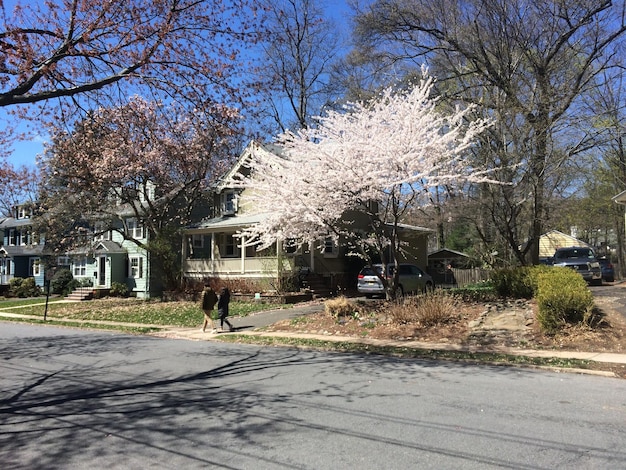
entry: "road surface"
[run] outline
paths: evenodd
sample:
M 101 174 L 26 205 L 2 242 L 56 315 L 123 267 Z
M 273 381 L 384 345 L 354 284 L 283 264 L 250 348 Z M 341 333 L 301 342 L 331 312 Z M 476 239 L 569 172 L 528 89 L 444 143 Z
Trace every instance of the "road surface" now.
M 178 469 L 215 468 L 244 469 L 483 469 L 626 468 L 626 381 L 612 378 L 502 367 L 277 348 L 178 340 L 0 322 L 0 468 L 5 469 L 50 469 L 151 468 Z

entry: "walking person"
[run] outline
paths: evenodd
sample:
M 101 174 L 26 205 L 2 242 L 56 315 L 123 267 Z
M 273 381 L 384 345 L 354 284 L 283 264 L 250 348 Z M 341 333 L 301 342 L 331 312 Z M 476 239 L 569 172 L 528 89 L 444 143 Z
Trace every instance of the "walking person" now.
M 204 333 L 209 322 L 211 322 L 212 328 L 212 332 L 214 333 L 217 331 L 213 322 L 213 318 L 212 318 L 214 307 L 218 300 L 216 293 L 213 290 L 208 283 L 206 283 L 201 295 L 201 308 L 204 314 L 204 321 L 202 329 Z
M 229 327 L 229 331 L 234 331 L 233 325 L 228 321 L 227 317 L 229 313 L 230 292 L 228 288 L 223 287 L 220 292 L 219 298 L 217 304 L 217 308 L 220 321 L 220 328 L 222 332 L 225 322 Z

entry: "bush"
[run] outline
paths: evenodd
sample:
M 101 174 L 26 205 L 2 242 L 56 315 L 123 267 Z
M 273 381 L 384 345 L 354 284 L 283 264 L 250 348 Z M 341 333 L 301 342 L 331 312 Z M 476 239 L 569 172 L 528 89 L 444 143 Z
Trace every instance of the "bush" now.
M 566 323 L 579 323 L 587 320 L 591 315 L 594 303 L 592 294 L 583 278 L 577 273 L 568 268 L 559 268 L 555 267 L 538 275 L 538 290 L 537 294 L 538 308 L 537 319 L 543 331 L 550 333 L 554 332 Z
M 542 273 L 550 271 L 553 267 L 543 266 L 525 266 L 495 270 L 491 275 L 491 279 L 496 291 L 500 297 L 522 298 L 529 299 L 535 297 L 537 292 L 538 276 Z
M 325 303 L 325 312 L 336 320 L 347 318 L 358 318 L 362 312 L 360 306 L 352 302 L 344 296 L 341 296 L 334 299 L 327 300 Z
M 431 326 L 444 323 L 455 317 L 458 310 L 458 306 L 456 298 L 449 293 L 440 289 L 418 296 L 407 297 L 403 303 L 390 304 L 386 311 L 386 313 L 393 323 L 404 324 L 418 323 L 423 326 Z
M 21 278 L 17 277 L 10 280 L 9 285 L 9 295 L 16 297 L 24 298 L 29 297 L 37 297 L 43 294 L 42 293 L 40 287 L 35 284 L 35 279 L 31 277 L 27 278 Z
M 124 284 L 120 282 L 112 282 L 110 291 L 110 295 L 114 297 L 127 297 L 129 292 L 128 287 Z
M 66 268 L 63 268 L 55 272 L 55 273 L 51 280 L 50 287 L 52 293 L 65 296 L 69 294 L 73 289 L 73 285 L 72 281 L 74 280 L 73 276 L 70 270 Z
M 448 292 L 456 298 L 465 302 L 483 302 L 494 301 L 499 297 L 495 287 L 491 281 L 487 281 L 472 285 L 468 285 L 463 287 L 449 289 Z

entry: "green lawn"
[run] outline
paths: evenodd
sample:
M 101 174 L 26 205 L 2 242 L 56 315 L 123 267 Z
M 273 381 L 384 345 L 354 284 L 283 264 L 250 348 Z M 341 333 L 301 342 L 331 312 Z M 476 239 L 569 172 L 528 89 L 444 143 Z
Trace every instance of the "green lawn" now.
M 13 307 L 21 307 L 36 304 L 41 304 L 46 302 L 46 297 L 39 297 L 38 298 L 16 299 L 12 299 L 0 300 L 0 309 L 7 309 Z M 49 303 L 56 302 L 63 300 L 62 298 L 58 297 L 49 297 Z
M 80 320 L 85 321 L 94 320 L 188 327 L 193 327 L 201 324 L 203 320 L 203 314 L 197 302 L 187 302 L 183 301 L 173 302 L 148 301 L 133 299 L 111 299 L 107 298 L 89 301 L 72 303 L 62 302 L 53 302 L 48 305 L 47 318 L 51 320 Z M 249 302 L 238 302 L 232 301 L 230 305 L 230 316 L 246 316 L 253 312 L 284 307 L 280 305 Z M 45 302 L 45 298 L 39 301 L 39 305 L 32 305 L 33 302 L 24 304 L 24 307 L 7 310 L 13 313 L 29 315 L 43 316 L 45 307 L 40 302 Z M 0 310 L 8 305 L 0 302 Z

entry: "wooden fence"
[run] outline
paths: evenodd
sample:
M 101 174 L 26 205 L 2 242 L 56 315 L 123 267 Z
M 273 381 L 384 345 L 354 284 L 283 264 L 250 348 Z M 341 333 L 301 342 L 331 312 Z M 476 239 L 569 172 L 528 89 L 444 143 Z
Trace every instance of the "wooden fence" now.
M 472 284 L 487 280 L 491 274 L 491 270 L 479 268 L 464 269 L 452 268 L 452 270 L 447 272 L 441 282 L 436 284 L 442 287 L 463 287 L 469 284 Z

